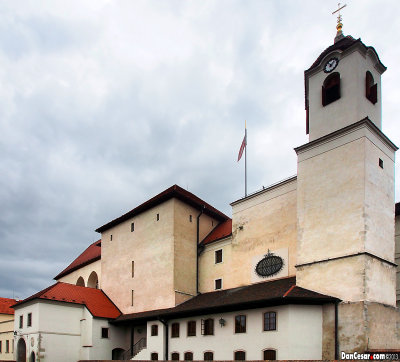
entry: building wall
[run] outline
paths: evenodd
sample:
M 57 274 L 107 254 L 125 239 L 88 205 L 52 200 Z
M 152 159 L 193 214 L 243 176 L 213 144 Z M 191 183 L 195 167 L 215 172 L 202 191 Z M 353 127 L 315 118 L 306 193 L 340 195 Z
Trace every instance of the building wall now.
M 229 274 L 226 278 L 228 282 L 226 288 L 248 285 L 256 281 L 254 277 L 254 265 L 255 259 L 260 260 L 269 251 L 274 252 L 283 251 L 287 256 L 284 260 L 284 267 L 279 274 L 263 279 L 263 281 L 295 274 L 297 235 L 297 227 L 296 206 L 297 200 L 296 191 L 297 185 L 296 178 L 290 179 L 247 198 L 232 204 L 232 230 L 231 261 L 228 269 L 224 269 L 224 275 Z
M 0 359 L 5 361 L 14 359 L 13 355 L 14 345 L 14 337 L 13 333 L 14 329 L 14 315 L 4 314 L 0 314 L 0 342 L 1 344 Z M 8 353 L 6 348 L 7 344 L 7 340 L 9 347 Z
M 395 263 L 397 264 L 396 283 L 396 300 L 399 307 L 400 301 L 400 215 L 395 217 Z
M 323 67 L 327 60 L 333 57 L 339 57 L 339 64 L 333 72 L 339 72 L 341 80 L 341 98 L 326 106 L 322 106 L 322 85 L 328 74 L 321 69 L 309 78 L 309 136 L 311 141 L 359 121 L 367 116 L 376 124 L 378 128 L 381 128 L 381 77 L 374 65 L 375 61 L 368 54 L 366 57 L 355 50 L 342 58 L 340 53 L 330 53 L 322 62 Z M 375 105 L 368 100 L 365 95 L 365 83 L 366 71 L 370 71 L 374 78 L 374 82 L 378 84 L 378 100 Z
M 185 352 L 192 351 L 194 360 L 204 360 L 204 351 L 214 351 L 214 360 L 232 360 L 234 351 L 241 350 L 246 351 L 246 360 L 263 360 L 263 349 L 277 349 L 277 359 L 322 359 L 322 306 L 312 306 L 292 305 L 283 306 L 217 314 L 169 321 L 169 359 L 172 352 L 178 352 L 182 361 Z M 138 355 L 134 359 L 150 359 L 151 352 L 157 352 L 160 360 L 164 358 L 163 341 L 162 325 L 158 322 L 148 322 L 147 331 L 151 330 L 151 324 L 159 323 L 159 333 L 158 337 L 147 336 L 147 348 Z M 263 331 L 263 313 L 269 311 L 277 311 L 277 331 Z M 201 319 L 214 318 L 214 335 L 205 336 L 201 334 Z M 235 334 L 234 319 L 236 315 L 246 315 L 246 333 Z M 196 320 L 196 337 L 187 337 L 187 324 L 188 320 Z M 180 322 L 180 338 L 171 338 L 171 324 L 175 322 Z M 221 327 L 219 322 L 220 317 L 225 320 L 225 326 Z
M 98 260 L 94 262 L 84 266 L 60 278 L 58 281 L 62 282 L 76 285 L 78 280 L 81 276 L 84 280 L 85 284 L 84 286 L 88 287 L 88 280 L 91 273 L 94 272 L 97 274 L 98 278 L 99 289 L 101 289 L 101 260 Z

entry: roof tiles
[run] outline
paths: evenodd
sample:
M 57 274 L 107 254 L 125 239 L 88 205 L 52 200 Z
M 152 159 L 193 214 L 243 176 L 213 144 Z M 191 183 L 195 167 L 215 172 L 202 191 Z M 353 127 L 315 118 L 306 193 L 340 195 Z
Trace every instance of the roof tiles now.
M 122 314 L 119 310 L 112 302 L 102 290 L 91 288 L 78 286 L 60 282 L 59 282 L 15 304 L 16 307 L 29 301 L 37 299 L 56 301 L 64 302 L 82 305 L 85 305 L 94 317 L 114 319 Z
M 232 235 L 232 219 L 229 219 L 217 225 L 206 237 L 202 242 L 203 245 L 209 244 L 215 241 L 217 241 L 224 238 L 229 236 Z
M 18 300 L 7 298 L 0 298 L 0 314 L 6 314 L 13 315 L 15 310 L 10 307 L 15 304 L 17 301 Z

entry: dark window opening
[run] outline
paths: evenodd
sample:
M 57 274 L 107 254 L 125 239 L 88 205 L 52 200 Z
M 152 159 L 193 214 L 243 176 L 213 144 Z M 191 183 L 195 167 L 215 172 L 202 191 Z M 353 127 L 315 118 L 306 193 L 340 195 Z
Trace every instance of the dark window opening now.
M 175 361 L 179 361 L 179 353 L 175 352 L 171 354 L 171 360 Z
M 192 215 L 190 215 L 189 218 L 190 222 L 192 222 Z
M 135 231 L 134 230 L 134 222 L 132 222 L 131 225 L 131 232 Z
M 337 72 L 330 74 L 325 80 L 322 87 L 322 105 L 325 106 L 337 100 L 341 97 L 340 90 L 340 74 Z
M 268 350 L 264 350 L 263 355 L 263 359 L 266 360 L 276 360 L 276 352 L 275 350 L 267 349 Z
M 245 351 L 236 351 L 234 354 L 234 360 L 244 360 L 246 359 L 246 355 Z
M 276 312 L 267 312 L 265 313 L 264 314 L 264 331 L 276 330 Z
M 187 361 L 193 361 L 193 353 L 191 352 L 185 352 L 184 355 L 184 360 Z
M 173 323 L 171 326 L 171 337 L 174 338 L 178 338 L 179 336 L 179 323 Z
M 152 353 L 151 354 L 151 360 L 156 361 L 158 361 L 158 353 L 154 352 Z
M 379 158 L 379 166 L 383 169 L 384 168 L 384 164 L 383 160 Z
M 188 321 L 187 326 L 187 336 L 196 336 L 196 321 Z
M 132 279 L 134 276 L 134 261 L 132 261 L 131 267 L 132 275 Z
M 27 325 L 28 327 L 32 326 L 32 313 L 28 313 Z
M 20 316 L 19 321 L 19 328 L 23 328 L 23 316 Z
M 110 241 L 112 241 L 112 233 L 110 236 Z
M 151 328 L 151 336 L 157 336 L 158 334 L 158 325 L 152 325 Z
M 377 83 L 374 84 L 374 80 L 372 75 L 368 70 L 366 73 L 366 98 L 374 104 L 377 103 Z
M 210 319 L 202 320 L 202 335 L 214 335 L 214 321 L 212 318 L 208 318 Z
M 222 249 L 215 251 L 215 264 L 220 263 L 221 263 L 223 259 L 222 258 Z
M 159 221 L 159 213 L 157 213 L 157 221 Z
M 213 361 L 213 352 L 205 352 L 204 355 L 204 361 Z
M 246 331 L 246 316 L 244 315 L 239 315 L 235 317 L 235 333 L 245 333 Z
M 101 337 L 104 338 L 109 338 L 109 328 L 102 328 L 101 331 Z
M 216 279 L 215 282 L 215 289 L 217 290 L 222 289 L 222 279 Z

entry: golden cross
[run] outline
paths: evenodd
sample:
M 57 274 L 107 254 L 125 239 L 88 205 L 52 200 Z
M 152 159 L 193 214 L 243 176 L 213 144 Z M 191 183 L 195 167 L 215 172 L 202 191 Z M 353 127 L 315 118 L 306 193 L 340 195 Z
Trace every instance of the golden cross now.
M 340 9 L 341 11 L 345 6 L 346 8 L 347 4 L 342 5 L 344 6 L 339 6 L 342 4 L 340 3 L 338 3 L 338 9 L 331 13 L 334 14 L 338 12 L 338 16 L 337 20 L 338 26 L 341 28 L 337 30 L 340 30 L 342 27 L 342 22 L 341 24 L 342 18 L 342 17 L 340 13 Z

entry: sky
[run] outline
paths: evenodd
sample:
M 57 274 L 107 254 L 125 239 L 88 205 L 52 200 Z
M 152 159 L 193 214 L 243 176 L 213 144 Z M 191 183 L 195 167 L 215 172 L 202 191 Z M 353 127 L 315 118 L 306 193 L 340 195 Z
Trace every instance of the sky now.
M 100 238 L 95 229 L 126 212 L 174 184 L 179 184 L 231 217 L 230 203 L 244 196 L 244 162 L 237 159 L 246 120 L 248 132 L 247 164 L 249 193 L 296 174 L 297 160 L 294 148 L 309 141 L 305 133 L 304 72 L 325 48 L 332 44 L 336 31 L 336 17 L 331 14 L 337 7 L 337 1 L 303 0 L 185 0 L 108 1 L 104 0 L 32 1 L 2 0 L 0 7 L 0 297 L 25 298 L 54 283 L 53 278 L 90 244 Z M 396 0 L 349 0 L 343 12 L 343 32 L 374 46 L 387 70 L 382 77 L 383 131 L 395 144 L 400 145 L 400 129 L 398 122 L 400 91 L 400 42 L 400 2 Z M 396 162 L 396 201 L 400 201 L 400 165 Z

